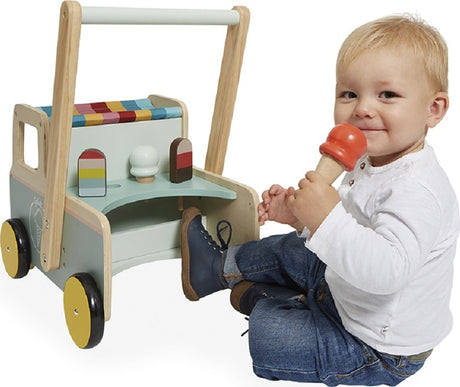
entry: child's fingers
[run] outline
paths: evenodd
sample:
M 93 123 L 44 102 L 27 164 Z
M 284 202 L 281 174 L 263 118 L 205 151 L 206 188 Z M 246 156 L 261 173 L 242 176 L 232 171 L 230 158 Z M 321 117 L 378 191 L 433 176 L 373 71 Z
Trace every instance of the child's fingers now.
M 290 195 L 287 197 L 286 202 L 288 208 L 292 211 L 295 209 L 295 201 L 296 203 L 295 194 L 295 189 L 294 192 Z
M 322 180 L 323 178 L 318 172 L 314 171 L 308 171 L 305 176 L 307 180 L 311 181 L 309 182 L 314 182 Z
M 295 188 L 293 187 L 289 187 L 287 190 L 287 196 L 293 196 L 295 193 Z
M 283 193 L 285 191 L 283 187 L 277 184 L 275 184 L 270 187 L 269 192 L 272 195 L 279 195 Z
M 262 202 L 264 203 L 268 203 L 270 200 L 270 195 L 269 190 L 267 190 L 263 192 L 261 196 L 262 198 Z
M 260 203 L 258 206 L 257 211 L 258 209 L 258 214 L 259 216 L 267 212 L 267 207 L 264 203 Z
M 305 188 L 309 183 L 310 185 L 310 181 L 306 178 L 304 178 L 299 181 L 298 186 L 300 189 Z
M 263 226 L 268 219 L 268 215 L 266 213 L 258 217 L 258 222 L 260 226 Z

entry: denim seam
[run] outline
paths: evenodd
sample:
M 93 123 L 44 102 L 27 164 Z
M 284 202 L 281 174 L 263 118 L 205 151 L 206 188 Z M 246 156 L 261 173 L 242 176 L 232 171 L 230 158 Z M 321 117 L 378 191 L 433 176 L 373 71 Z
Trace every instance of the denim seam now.
M 379 363 L 379 360 L 376 360 L 371 363 L 368 363 L 364 364 L 358 368 L 353 370 L 348 373 L 344 374 L 336 374 L 334 375 L 332 374 L 326 377 L 324 380 L 327 380 L 328 378 L 336 376 L 338 378 L 345 378 L 351 376 L 357 372 L 358 372 L 366 368 L 366 367 L 370 367 L 375 365 Z
M 363 353 L 363 354 L 366 358 L 367 363 L 364 364 L 358 368 L 346 374 L 336 374 L 337 379 L 338 378 L 343 378 L 351 376 L 355 373 L 360 371 L 367 367 L 373 366 L 379 363 L 381 359 L 374 359 L 370 351 L 364 343 L 359 340 L 358 343 Z M 331 375 L 327 377 L 334 376 L 332 375 Z
M 319 377 L 318 374 L 317 370 L 312 371 L 308 371 L 292 369 L 270 368 L 258 365 L 253 362 L 253 367 L 255 368 L 273 371 L 278 372 L 284 372 L 288 373 L 292 372 L 300 374 L 308 375 L 315 374 L 318 378 L 318 379 L 324 382 L 328 380 L 329 378 L 334 377 L 341 379 L 349 377 L 358 372 L 368 367 L 374 366 L 379 363 L 392 374 L 405 378 L 409 377 L 413 375 L 413 373 L 405 373 L 396 371 L 383 360 L 379 358 L 371 362 L 369 362 L 350 372 L 345 374 L 333 373 L 330 374 L 325 377 Z
M 305 375 L 316 375 L 319 381 L 325 382 L 329 379 L 335 377 L 341 379 L 352 376 L 354 374 L 368 367 L 374 366 L 380 362 L 378 359 L 373 362 L 364 364 L 360 367 L 348 373 L 344 374 L 335 373 L 331 373 L 324 377 L 320 377 L 317 370 L 309 371 L 293 369 L 269 368 L 270 367 L 259 366 L 253 362 L 253 367 L 263 370 L 267 370 L 276 372 L 295 373 Z
M 318 374 L 317 370 L 309 371 L 290 369 L 274 368 L 270 367 L 260 366 L 254 363 L 253 362 L 253 367 L 256 368 L 263 370 L 267 370 L 271 371 L 280 372 L 290 373 L 293 372 L 301 374 L 309 375 L 314 374 L 317 376 L 318 376 Z
M 387 363 L 384 359 L 379 356 L 379 360 L 381 361 L 383 367 L 389 371 L 390 372 L 401 377 L 402 377 L 406 378 L 411 376 L 415 373 L 408 373 L 396 370 Z M 406 367 L 408 363 L 406 361 Z
M 274 270 L 279 268 L 279 265 L 273 265 L 268 267 L 252 270 L 254 271 L 246 271 L 245 274 L 246 277 L 252 275 L 260 273 L 262 273 Z

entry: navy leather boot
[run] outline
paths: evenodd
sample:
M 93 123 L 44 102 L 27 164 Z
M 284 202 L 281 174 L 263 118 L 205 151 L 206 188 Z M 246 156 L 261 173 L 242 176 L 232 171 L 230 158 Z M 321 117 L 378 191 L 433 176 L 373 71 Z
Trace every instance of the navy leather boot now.
M 190 301 L 196 301 L 205 296 L 220 290 L 228 288 L 228 284 L 223 275 L 223 270 L 225 259 L 225 250 L 227 249 L 231 233 L 226 243 L 222 240 L 219 224 L 223 223 L 226 228 L 231 227 L 229 223 L 225 221 L 221 221 L 218 225 L 217 235 L 223 246 L 218 245 L 202 225 L 202 216 L 200 211 L 196 207 L 191 207 L 184 211 L 181 224 L 181 243 L 182 265 L 182 285 L 184 294 Z

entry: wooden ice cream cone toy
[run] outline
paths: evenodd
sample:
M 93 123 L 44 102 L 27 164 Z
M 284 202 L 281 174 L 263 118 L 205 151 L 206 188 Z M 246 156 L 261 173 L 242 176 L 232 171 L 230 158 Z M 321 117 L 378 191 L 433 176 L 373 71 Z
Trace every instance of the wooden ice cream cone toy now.
M 159 162 L 159 158 L 158 151 L 152 146 L 147 145 L 139 146 L 133 150 L 130 156 L 131 169 L 130 172 L 135 177 L 137 182 L 142 183 L 150 183 L 154 181 L 154 175 L 158 172 L 159 168 L 158 164 Z
M 347 123 L 343 123 L 334 127 L 329 134 L 325 143 L 320 146 L 320 152 L 322 156 L 315 170 L 319 173 L 331 184 L 339 177 L 344 170 L 349 171 L 353 170 L 358 159 L 362 157 L 366 151 L 367 147 L 367 141 L 365 136 L 359 129 L 352 125 Z

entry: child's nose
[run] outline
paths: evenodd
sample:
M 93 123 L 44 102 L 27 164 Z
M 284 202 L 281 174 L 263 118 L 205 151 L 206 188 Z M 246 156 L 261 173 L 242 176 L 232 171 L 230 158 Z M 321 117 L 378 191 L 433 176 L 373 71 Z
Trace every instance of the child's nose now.
M 354 111 L 354 115 L 359 118 L 373 118 L 375 115 L 375 110 L 372 103 L 373 102 L 366 98 L 361 98 L 357 100 L 357 103 Z

